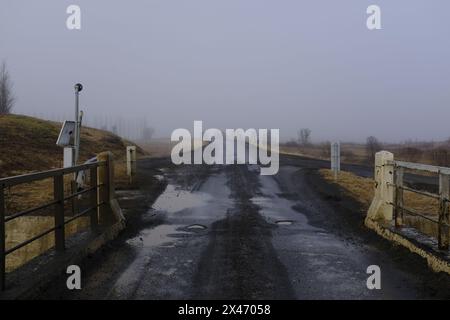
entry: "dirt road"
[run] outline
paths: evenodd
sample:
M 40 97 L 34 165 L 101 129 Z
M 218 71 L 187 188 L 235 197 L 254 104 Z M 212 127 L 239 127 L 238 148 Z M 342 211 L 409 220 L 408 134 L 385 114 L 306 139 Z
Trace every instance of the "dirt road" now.
M 105 249 L 88 259 L 83 267 L 82 291 L 68 291 L 63 283 L 57 283 L 40 296 L 41 298 L 92 299 L 383 299 L 450 298 L 450 279 L 447 275 L 431 273 L 422 259 L 378 237 L 363 226 L 363 214 L 356 204 L 319 178 L 316 168 L 322 165 L 311 161 L 307 163 L 290 157 L 282 159 L 279 173 L 275 176 L 260 176 L 258 167 L 250 165 L 210 167 L 206 166 L 190 166 L 172 167 L 164 161 L 146 160 L 139 164 L 143 178 L 141 191 L 121 192 L 121 203 L 130 219 L 127 231 Z M 369 290 L 366 285 L 368 265 L 381 266 L 382 290 Z M 149 208 L 148 204 L 154 200 L 144 181 L 154 175 L 165 184 L 164 191 Z

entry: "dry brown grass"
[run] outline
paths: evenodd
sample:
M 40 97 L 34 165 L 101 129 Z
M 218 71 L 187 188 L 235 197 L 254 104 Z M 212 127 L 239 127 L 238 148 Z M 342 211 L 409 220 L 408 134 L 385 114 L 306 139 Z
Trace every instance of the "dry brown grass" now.
M 13 220 L 5 224 L 6 242 L 6 249 L 9 249 L 45 231 L 54 227 L 54 221 L 53 217 L 43 216 L 25 216 Z M 54 234 L 53 232 L 15 251 L 7 256 L 6 263 L 6 269 L 8 273 L 21 266 L 32 259 L 54 247 Z M 69 223 L 65 226 L 66 238 L 77 233 L 88 229 L 89 225 L 89 217 L 82 217 Z
M 138 141 L 139 144 L 146 153 L 151 157 L 157 158 L 158 157 L 166 157 L 170 156 L 172 148 L 176 143 L 177 142 L 172 142 L 171 143 L 170 138 L 161 138 L 157 139 L 154 139 L 150 141 Z
M 61 124 L 56 122 L 47 121 L 20 115 L 2 115 L 0 119 L 0 163 L 0 178 L 5 177 L 62 167 L 62 149 L 55 145 Z M 110 151 L 114 154 L 116 185 L 120 188 L 126 187 L 128 183 L 125 166 L 126 146 L 134 144 L 106 131 L 83 127 L 81 133 L 80 163 L 93 157 L 97 154 L 104 151 Z M 5 190 L 5 198 L 7 214 L 25 210 L 51 201 L 53 197 L 53 182 L 51 178 L 31 183 L 15 186 Z M 70 192 L 70 185 L 71 175 L 66 175 L 65 180 L 65 192 L 67 196 Z M 138 146 L 137 150 L 139 158 L 148 154 Z
M 334 176 L 332 170 L 328 169 L 321 169 L 320 173 L 325 179 L 327 181 L 334 184 L 336 183 L 343 188 L 348 195 L 355 199 L 366 209 L 369 207 L 374 195 L 374 183 L 373 179 L 365 178 L 357 176 L 349 172 L 341 171 L 339 174 L 337 182 L 334 180 Z
M 364 209 L 368 209 L 372 201 L 374 194 L 374 179 L 361 177 L 349 172 L 340 171 L 337 183 L 334 180 L 333 172 L 329 169 L 321 169 L 320 173 L 329 183 L 336 183 L 343 188 L 348 195 L 360 202 Z M 404 191 L 404 203 L 405 207 L 410 208 L 425 215 L 434 216 L 438 215 L 439 205 L 438 200 L 422 195 L 408 191 Z
M 332 171 L 328 169 L 321 169 L 320 172 L 323 177 L 330 183 L 337 183 L 344 191 L 348 195 L 359 202 L 366 213 L 372 201 L 374 194 L 374 180 L 369 178 L 364 178 L 348 172 L 341 171 L 338 178 L 337 182 L 335 182 Z M 438 200 L 408 191 L 404 191 L 404 206 L 415 211 L 436 220 L 438 219 L 438 215 L 439 205 Z M 438 233 L 437 224 L 426 219 L 415 216 L 409 215 L 405 212 L 404 219 L 404 224 L 415 228 L 425 234 L 436 238 Z
M 393 153 L 396 160 L 428 164 L 440 166 L 450 166 L 450 139 L 449 140 L 438 142 L 407 142 L 398 144 L 390 143 L 382 143 L 382 149 Z M 288 154 L 294 154 L 319 159 L 330 160 L 330 146 L 325 143 L 313 144 L 305 146 L 297 145 L 293 142 L 280 145 L 280 152 Z M 341 161 L 346 163 L 370 165 L 373 165 L 373 159 L 369 159 L 368 153 L 366 148 L 366 144 L 362 143 L 341 142 Z
M 10 176 L 62 167 L 63 155 L 62 149 L 55 144 L 61 127 L 61 123 L 43 120 L 21 115 L 0 115 L 0 178 Z M 106 151 L 111 151 L 117 160 L 124 159 L 127 145 L 133 145 L 135 144 L 109 132 L 91 128 L 83 127 L 81 131 L 81 136 L 80 163 L 95 156 L 97 154 Z M 146 155 L 144 150 L 139 147 L 137 149 L 138 156 L 142 156 Z
M 315 145 L 304 146 L 280 145 L 280 153 L 286 154 L 297 155 L 317 159 L 330 160 L 330 147 L 324 144 L 313 144 Z M 364 144 L 345 143 L 341 143 L 341 161 L 347 163 L 360 164 L 364 163 L 365 165 L 367 162 L 367 155 Z

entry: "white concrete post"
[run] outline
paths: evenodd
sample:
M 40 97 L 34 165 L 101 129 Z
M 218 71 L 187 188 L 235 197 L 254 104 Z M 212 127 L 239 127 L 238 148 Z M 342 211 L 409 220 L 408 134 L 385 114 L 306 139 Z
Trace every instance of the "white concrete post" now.
M 334 179 L 337 180 L 338 174 L 340 171 L 340 144 L 339 142 L 335 142 L 331 144 L 331 170 L 333 171 L 334 175 Z
M 367 214 L 366 219 L 375 220 L 384 220 L 384 222 L 390 222 L 393 218 L 393 205 L 395 188 L 394 187 L 394 155 L 387 151 L 381 151 L 375 154 L 375 166 L 374 170 L 375 187 L 374 191 L 375 191 L 374 197 Z
M 137 169 L 136 160 L 136 146 L 127 146 L 126 150 L 127 154 L 127 175 L 128 175 L 130 179 L 130 183 L 133 183 L 136 173 Z

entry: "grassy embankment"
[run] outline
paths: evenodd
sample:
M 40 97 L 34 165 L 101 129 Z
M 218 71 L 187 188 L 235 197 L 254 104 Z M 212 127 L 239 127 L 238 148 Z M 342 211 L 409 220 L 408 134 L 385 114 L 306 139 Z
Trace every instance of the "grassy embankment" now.
M 62 124 L 19 115 L 5 115 L 0 117 L 0 178 L 61 167 L 63 162 L 62 149 L 55 144 Z M 117 187 L 126 187 L 128 182 L 125 166 L 126 146 L 134 144 L 108 132 L 91 128 L 82 128 L 81 135 L 80 163 L 104 151 L 110 151 L 114 154 L 115 162 L 115 182 Z M 5 203 L 7 215 L 41 205 L 52 200 L 53 196 L 53 179 L 46 179 L 36 182 L 15 186 L 5 190 Z M 54 225 L 51 208 L 46 211 L 42 211 L 35 215 L 22 217 L 6 223 L 6 246 L 9 248 L 34 236 Z M 49 234 L 40 240 L 26 246 L 8 256 L 6 269 L 11 270 L 52 247 L 53 243 L 53 234 Z M 66 227 L 66 234 L 70 235 L 87 228 L 89 224 L 88 219 L 82 218 L 69 223 Z M 70 192 L 70 175 L 65 177 L 65 192 L 67 196 Z M 66 215 L 71 215 L 71 207 L 69 201 L 66 205 Z M 144 156 L 144 151 L 138 147 L 138 156 Z

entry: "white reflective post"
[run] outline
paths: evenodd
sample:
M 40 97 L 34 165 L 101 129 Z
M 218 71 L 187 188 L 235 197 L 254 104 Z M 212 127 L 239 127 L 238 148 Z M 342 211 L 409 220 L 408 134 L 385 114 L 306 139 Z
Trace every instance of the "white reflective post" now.
M 338 176 L 338 174 L 340 171 L 340 144 L 339 142 L 335 142 L 331 144 L 331 171 L 332 169 L 334 175 L 334 179 L 337 180 Z

